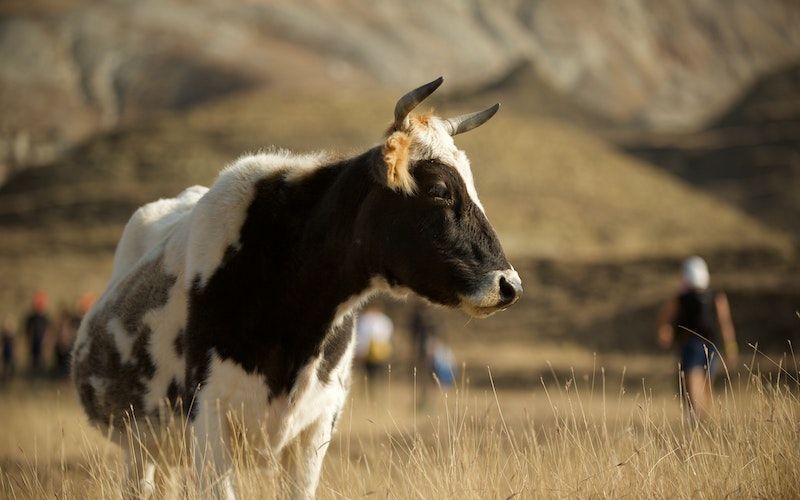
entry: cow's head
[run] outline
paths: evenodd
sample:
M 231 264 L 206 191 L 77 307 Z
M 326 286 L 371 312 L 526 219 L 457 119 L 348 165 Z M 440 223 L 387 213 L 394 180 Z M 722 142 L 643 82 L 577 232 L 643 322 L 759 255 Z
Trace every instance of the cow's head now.
M 499 104 L 480 112 L 449 119 L 428 115 L 410 115 L 411 111 L 443 82 L 440 78 L 404 95 L 396 105 L 394 122 L 388 131 L 375 166 L 377 185 L 369 194 L 363 220 L 376 247 L 381 274 L 393 286 L 408 287 L 433 302 L 459 308 L 473 316 L 484 317 L 517 301 L 522 291 L 520 278 L 506 258 L 496 234 L 489 222 L 476 192 L 468 158 L 454 145 L 453 136 L 481 125 L 495 114 Z

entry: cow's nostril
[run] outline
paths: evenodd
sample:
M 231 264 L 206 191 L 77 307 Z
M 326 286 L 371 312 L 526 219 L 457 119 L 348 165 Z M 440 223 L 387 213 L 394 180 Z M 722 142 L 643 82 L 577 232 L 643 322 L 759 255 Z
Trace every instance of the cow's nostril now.
M 512 303 L 516 300 L 517 296 L 517 291 L 515 287 L 507 280 L 505 276 L 501 276 L 499 280 L 500 304 L 498 304 L 502 306 L 507 305 Z

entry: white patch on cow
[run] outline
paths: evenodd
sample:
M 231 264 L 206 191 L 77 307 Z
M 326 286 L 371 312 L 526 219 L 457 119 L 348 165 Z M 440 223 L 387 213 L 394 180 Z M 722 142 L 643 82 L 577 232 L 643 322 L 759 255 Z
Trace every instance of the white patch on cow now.
M 137 262 L 154 248 L 160 245 L 163 241 L 186 217 L 197 202 L 209 190 L 201 186 L 194 186 L 184 190 L 175 198 L 163 199 L 144 205 L 138 209 L 127 223 L 117 247 L 115 254 L 111 283 L 118 281 L 134 268 Z
M 456 159 L 455 163 L 455 167 L 464 181 L 468 194 L 472 200 L 485 215 L 485 210 L 481 202 L 478 197 L 477 189 L 476 189 L 470 163 L 465 153 L 461 150 L 457 150 L 455 155 Z
M 107 329 L 112 335 L 115 347 L 119 354 L 121 363 L 125 364 L 130 361 L 131 353 L 135 337 L 129 334 L 118 317 L 114 317 L 107 323 Z
M 518 274 L 512 267 L 511 269 L 493 271 L 485 274 L 478 284 L 477 291 L 472 294 L 460 296 L 461 301 L 459 307 L 472 316 L 482 318 L 488 317 L 498 311 L 497 305 L 501 299 L 501 293 L 499 284 L 501 277 L 505 277 L 509 282 L 515 282 L 518 284 L 521 282 Z
M 415 293 L 410 288 L 399 285 L 391 285 L 383 276 L 374 276 L 370 282 L 373 292 L 385 292 L 399 300 L 405 300 L 409 294 Z
M 175 349 L 175 340 L 187 323 L 186 292 L 181 282 L 177 282 L 170 291 L 167 303 L 161 308 L 147 312 L 142 321 L 150 327 L 153 333 L 148 346 L 150 357 L 155 367 L 155 372 L 152 379 L 147 383 L 147 391 L 144 398 L 145 407 L 149 413 L 157 410 L 161 401 L 167 396 L 170 384 L 174 379 L 182 388 L 185 375 L 185 358 L 177 356 Z
M 220 438 L 213 433 L 219 432 L 213 424 L 213 419 L 225 421 L 230 411 L 243 425 L 243 429 L 254 444 L 267 446 L 276 456 L 291 441 L 310 425 L 323 417 L 331 416 L 341 409 L 347 394 L 354 342 L 351 341 L 345 354 L 331 373 L 331 383 L 322 383 L 317 376 L 320 357 L 314 357 L 299 371 L 294 385 L 288 394 L 275 394 L 270 401 L 267 382 L 263 376 L 245 371 L 239 364 L 229 360 L 222 360 L 216 353 L 212 353 L 207 381 L 197 395 L 198 415 L 195 425 L 198 432 L 211 431 L 210 442 Z M 260 442 L 266 436 L 267 442 Z
M 279 395 L 273 399 L 268 409 L 267 432 L 273 452 L 279 453 L 285 445 L 297 437 L 302 431 L 321 418 L 336 414 L 344 404 L 349 386 L 345 382 L 349 377 L 352 361 L 354 343 L 351 338 L 351 343 L 339 363 L 331 373 L 331 381 L 323 384 L 317 376 L 320 358 L 314 358 L 299 371 L 296 384 L 288 395 Z
M 312 422 L 329 406 L 326 401 L 329 397 L 319 397 L 330 392 L 327 388 L 334 384 L 321 385 L 316 375 L 319 358 L 315 358 L 302 368 L 298 374 L 296 383 L 289 394 L 275 395 L 269 403 L 268 386 L 263 376 L 246 372 L 239 364 L 229 360 L 221 360 L 215 352 L 211 357 L 207 381 L 198 394 L 198 415 L 197 426 L 205 426 L 213 431 L 215 426 L 209 424 L 209 419 L 227 419 L 229 413 L 243 425 L 243 429 L 255 445 L 268 446 L 273 453 L 278 454 L 284 446 Z M 268 442 L 260 442 L 265 436 Z M 206 430 L 198 427 L 199 432 Z M 217 439 L 212 435 L 209 439 Z
M 272 449 L 276 454 L 306 427 L 318 418 L 322 409 L 326 406 L 319 396 L 324 392 L 319 390 L 325 387 L 318 381 L 317 373 L 320 357 L 314 357 L 298 372 L 296 382 L 288 394 L 276 395 L 269 407 L 269 414 L 267 422 L 267 431 Z
M 470 163 L 465 153 L 456 147 L 453 138 L 448 132 L 443 120 L 432 115 L 423 124 L 418 120 L 409 120 L 409 128 L 407 132 L 412 136 L 411 157 L 412 161 L 427 160 L 436 160 L 455 169 L 461 176 L 471 200 L 478 206 L 481 211 L 485 212 L 484 208 L 479 199 L 471 170 Z
M 303 155 L 296 155 L 284 150 L 279 150 L 242 157 L 221 171 L 215 183 L 197 203 L 192 213 L 188 238 L 187 271 L 185 278 L 187 287 L 191 286 L 194 279 L 200 276 L 201 286 L 205 284 L 221 262 L 227 249 L 232 246 L 237 248 L 241 228 L 246 218 L 247 211 L 253 199 L 258 181 L 273 175 L 285 174 L 288 180 L 296 180 L 321 165 L 326 156 L 322 153 Z
M 204 477 L 206 467 L 211 466 L 215 474 L 209 478 L 214 481 L 220 478 L 222 491 L 215 493 L 214 497 L 235 498 L 228 480 L 231 462 L 230 448 L 232 440 L 231 430 L 244 437 L 252 446 L 258 447 L 261 443 L 268 399 L 268 391 L 262 376 L 248 373 L 238 364 L 229 360 L 222 360 L 212 351 L 208 371 L 207 381 L 198 392 L 193 403 L 197 414 L 191 425 L 193 444 L 194 463 L 199 479 Z
M 237 418 L 241 418 L 247 426 L 249 431 L 260 428 L 264 424 L 269 393 L 263 376 L 246 372 L 239 364 L 230 360 L 222 360 L 216 353 L 211 355 L 207 380 L 197 395 L 198 411 L 198 418 L 205 413 L 209 412 L 205 418 L 212 418 L 218 409 L 223 412 L 223 418 L 228 412 L 235 411 Z

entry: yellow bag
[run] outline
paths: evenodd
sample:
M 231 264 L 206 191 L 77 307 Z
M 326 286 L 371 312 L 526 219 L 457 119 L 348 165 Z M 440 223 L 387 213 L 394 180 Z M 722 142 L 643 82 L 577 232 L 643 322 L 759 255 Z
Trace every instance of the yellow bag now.
M 366 358 L 368 362 L 375 363 L 382 363 L 387 361 L 390 359 L 392 352 L 392 348 L 390 343 L 372 339 L 370 341 Z

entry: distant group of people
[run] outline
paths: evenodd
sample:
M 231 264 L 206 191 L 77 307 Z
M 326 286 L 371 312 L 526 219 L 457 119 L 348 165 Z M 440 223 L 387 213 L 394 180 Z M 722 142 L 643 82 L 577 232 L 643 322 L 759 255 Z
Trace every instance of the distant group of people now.
M 414 366 L 416 370 L 418 384 L 420 388 L 420 401 L 425 402 L 427 394 L 427 387 L 431 381 L 436 380 L 443 388 L 453 384 L 455 380 L 454 355 L 440 334 L 440 325 L 422 303 L 417 302 L 413 304 L 408 322 L 412 345 Z M 356 363 L 362 367 L 368 379 L 376 378 L 386 371 L 392 359 L 394 324 L 379 303 L 372 303 L 361 312 L 356 324 L 356 346 L 355 355 Z
M 39 290 L 34 293 L 30 309 L 18 323 L 11 315 L 5 316 L 0 329 L 0 342 L 2 346 L 2 368 L 0 381 L 9 383 L 17 374 L 18 351 L 24 342 L 27 348 L 29 372 L 32 377 L 40 377 L 50 374 L 57 378 L 65 378 L 69 376 L 71 350 L 82 318 L 91 306 L 93 298 L 89 295 L 83 295 L 74 308 L 62 307 L 56 316 L 52 317 L 48 311 L 48 296 L 44 291 Z

